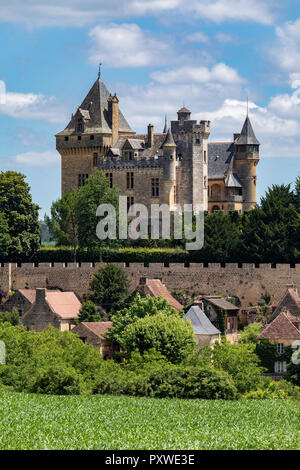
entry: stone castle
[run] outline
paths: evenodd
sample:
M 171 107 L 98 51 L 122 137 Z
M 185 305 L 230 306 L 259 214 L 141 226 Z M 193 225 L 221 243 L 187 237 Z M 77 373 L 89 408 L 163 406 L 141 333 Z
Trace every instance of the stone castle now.
M 149 209 L 151 204 L 168 204 L 171 210 L 177 204 L 194 204 L 200 204 L 204 210 L 211 212 L 221 210 L 227 213 L 234 210 L 240 213 L 253 208 L 256 203 L 256 167 L 259 161 L 259 143 L 254 133 L 249 117 L 247 116 L 240 134 L 234 134 L 232 142 L 210 143 L 208 139 L 210 134 L 210 121 L 197 121 L 191 119 L 191 112 L 185 108 L 179 109 L 177 120 L 172 121 L 169 130 L 166 124 L 162 133 L 155 133 L 153 124 L 148 124 L 147 134 L 135 134 L 119 109 L 119 101 L 116 95 L 111 96 L 99 74 L 95 83 L 65 129 L 56 135 L 56 147 L 61 156 L 62 182 L 62 193 L 76 188 L 85 184 L 89 176 L 96 170 L 102 170 L 109 179 L 111 186 L 115 184 L 119 187 L 122 195 L 127 197 L 128 207 L 134 203 L 142 203 Z

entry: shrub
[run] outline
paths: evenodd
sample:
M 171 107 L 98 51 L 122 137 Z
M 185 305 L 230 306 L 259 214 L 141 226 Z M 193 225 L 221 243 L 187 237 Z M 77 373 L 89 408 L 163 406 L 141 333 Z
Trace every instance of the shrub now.
M 257 343 L 257 339 L 260 333 L 262 328 L 262 324 L 260 323 L 252 323 L 245 327 L 241 333 L 239 339 L 239 343 L 246 344 L 255 344 Z
M 82 393 L 83 389 L 84 389 L 81 377 L 76 372 L 74 368 L 63 366 L 50 366 L 39 370 L 35 376 L 31 380 L 28 387 L 30 392 L 42 394 L 63 395 L 74 395 Z

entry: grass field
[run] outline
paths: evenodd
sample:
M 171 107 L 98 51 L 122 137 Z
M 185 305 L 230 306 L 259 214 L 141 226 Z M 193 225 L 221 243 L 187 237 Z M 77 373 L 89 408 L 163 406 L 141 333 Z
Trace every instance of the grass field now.
M 102 396 L 51 396 L 22 394 L 5 392 L 0 394 L 0 449 L 111 449 L 115 450 L 128 449 L 165 449 L 169 450 L 224 449 L 300 449 L 300 410 L 299 403 L 273 400 L 248 401 L 220 401 L 142 398 Z

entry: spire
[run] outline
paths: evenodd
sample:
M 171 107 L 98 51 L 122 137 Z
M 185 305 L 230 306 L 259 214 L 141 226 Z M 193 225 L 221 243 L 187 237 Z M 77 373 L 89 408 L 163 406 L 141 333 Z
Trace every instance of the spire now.
M 170 147 L 176 147 L 176 145 L 174 141 L 173 136 L 171 132 L 170 127 L 167 132 L 167 134 L 163 144 L 163 147 L 167 146 Z
M 102 64 L 103 63 L 99 62 L 98 77 L 99 80 L 101 77 L 101 68 Z
M 167 115 L 165 115 L 165 123 L 163 133 L 167 133 Z
M 260 145 L 260 143 L 257 139 L 253 130 L 249 116 L 247 115 L 240 135 L 236 142 L 236 145 Z

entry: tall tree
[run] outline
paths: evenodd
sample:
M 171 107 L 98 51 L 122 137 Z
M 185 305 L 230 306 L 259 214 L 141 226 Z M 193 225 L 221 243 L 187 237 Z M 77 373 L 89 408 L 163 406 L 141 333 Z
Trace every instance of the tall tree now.
M 53 203 L 51 207 L 51 218 L 45 215 L 45 220 L 54 241 L 61 246 L 73 246 L 74 261 L 76 261 L 77 250 L 78 246 L 78 233 L 79 229 L 78 222 L 78 210 L 77 206 L 78 198 L 78 191 L 74 191 L 65 193 L 62 198 Z
M 3 213 L 4 212 L 0 212 L 0 258 L 2 257 L 6 257 L 8 253 L 11 242 L 11 238 L 9 234 L 9 229 L 7 221 Z
M 12 171 L 0 172 L 0 212 L 2 212 L 7 222 L 9 229 L 9 234 L 11 241 L 8 254 L 12 257 L 24 256 L 29 257 L 33 255 L 38 249 L 40 245 L 40 227 L 38 219 L 38 215 L 39 205 L 33 204 L 29 185 L 26 183 L 24 174 Z

